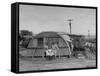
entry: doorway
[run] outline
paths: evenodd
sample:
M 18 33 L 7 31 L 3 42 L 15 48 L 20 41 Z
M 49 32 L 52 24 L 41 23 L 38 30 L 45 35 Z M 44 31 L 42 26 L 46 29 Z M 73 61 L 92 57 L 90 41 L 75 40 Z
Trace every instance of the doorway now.
M 43 48 L 43 38 L 38 38 L 38 47 Z

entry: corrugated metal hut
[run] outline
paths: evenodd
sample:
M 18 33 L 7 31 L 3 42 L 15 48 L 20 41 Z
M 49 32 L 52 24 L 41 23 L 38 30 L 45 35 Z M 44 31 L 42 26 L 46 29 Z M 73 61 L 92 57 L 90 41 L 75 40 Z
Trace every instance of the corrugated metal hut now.
M 48 45 L 50 49 L 52 43 L 56 43 L 58 45 L 59 49 L 58 51 L 57 49 L 57 57 L 59 55 L 60 56 L 64 56 L 71 55 L 71 51 L 72 53 L 71 48 L 72 43 L 70 39 L 70 38 L 66 33 L 62 32 L 52 32 L 48 31 L 50 32 L 42 32 L 33 37 L 32 40 L 31 39 L 27 47 L 29 49 L 34 49 L 33 52 L 34 50 L 34 55 L 32 56 L 44 56 L 45 46 L 45 44 L 49 44 Z

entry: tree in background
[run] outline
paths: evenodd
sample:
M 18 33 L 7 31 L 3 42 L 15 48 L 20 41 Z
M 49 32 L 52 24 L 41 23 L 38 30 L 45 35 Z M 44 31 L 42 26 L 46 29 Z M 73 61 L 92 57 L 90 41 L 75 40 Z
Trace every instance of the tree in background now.
M 22 37 L 23 36 L 32 36 L 34 34 L 30 31 L 26 30 L 22 30 L 20 32 Z
M 19 33 L 19 42 L 20 46 L 24 47 L 25 48 L 26 48 L 30 40 L 33 36 L 33 33 L 31 31 L 25 30 L 20 30 Z

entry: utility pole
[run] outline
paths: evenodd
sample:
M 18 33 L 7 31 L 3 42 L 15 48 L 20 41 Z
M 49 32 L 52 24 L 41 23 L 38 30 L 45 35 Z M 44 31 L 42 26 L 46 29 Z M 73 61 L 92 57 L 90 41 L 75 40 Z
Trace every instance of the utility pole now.
M 71 35 L 72 33 L 72 26 L 71 28 L 72 23 L 72 19 L 67 20 L 69 21 L 70 33 Z
M 90 38 L 90 30 L 88 30 L 88 38 Z

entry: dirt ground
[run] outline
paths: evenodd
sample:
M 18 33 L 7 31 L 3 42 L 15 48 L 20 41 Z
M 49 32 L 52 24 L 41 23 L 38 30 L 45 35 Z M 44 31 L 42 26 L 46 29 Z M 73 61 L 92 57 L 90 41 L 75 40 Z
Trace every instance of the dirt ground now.
M 96 65 L 96 60 L 94 59 L 89 60 L 91 59 L 80 58 L 79 59 L 77 58 L 68 58 L 64 57 L 66 58 L 63 57 L 62 58 L 58 58 L 53 60 L 48 60 L 41 58 L 20 58 L 19 61 L 19 71 L 26 71 L 39 70 L 43 70 L 58 69 L 63 69 L 78 68 L 82 68 L 91 67 L 95 67 Z

